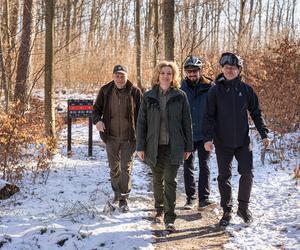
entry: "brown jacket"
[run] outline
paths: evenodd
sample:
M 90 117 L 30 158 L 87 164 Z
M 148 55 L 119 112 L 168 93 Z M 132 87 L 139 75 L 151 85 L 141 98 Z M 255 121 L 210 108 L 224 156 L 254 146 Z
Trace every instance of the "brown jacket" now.
M 93 110 L 93 122 L 95 125 L 98 121 L 102 121 L 105 125 L 106 128 L 104 132 L 100 132 L 100 136 L 105 143 L 109 135 L 111 119 L 110 108 L 109 109 L 110 103 L 110 99 L 113 89 L 115 85 L 114 81 L 112 81 L 101 87 L 95 102 Z M 128 121 L 130 125 L 129 138 L 130 141 L 136 141 L 136 136 L 135 134 L 137 117 L 141 101 L 142 95 L 140 89 L 135 87 L 128 79 L 125 87 L 129 98 L 128 107 L 129 112 L 128 113 Z

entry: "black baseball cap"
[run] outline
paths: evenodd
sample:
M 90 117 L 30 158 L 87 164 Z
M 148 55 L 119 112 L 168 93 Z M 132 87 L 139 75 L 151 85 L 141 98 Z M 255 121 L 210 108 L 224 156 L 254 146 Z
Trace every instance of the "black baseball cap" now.
M 127 69 L 124 65 L 118 64 L 119 65 L 115 65 L 113 69 L 113 74 L 119 73 L 126 74 L 127 74 Z

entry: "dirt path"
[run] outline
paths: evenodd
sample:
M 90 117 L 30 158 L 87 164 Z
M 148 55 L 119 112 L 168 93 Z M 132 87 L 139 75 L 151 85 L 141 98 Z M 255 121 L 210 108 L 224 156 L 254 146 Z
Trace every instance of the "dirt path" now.
M 229 240 L 229 234 L 225 231 L 221 230 L 218 226 L 218 218 L 215 213 L 214 208 L 206 208 L 199 212 L 196 208 L 192 210 L 184 210 L 180 204 L 184 205 L 185 199 L 184 196 L 178 197 L 178 202 L 179 206 L 177 206 L 176 212 L 178 216 L 175 223 L 177 229 L 175 233 L 167 234 L 164 228 L 164 224 L 152 224 L 153 231 L 154 243 L 155 249 L 176 249 L 180 250 L 205 249 L 222 249 L 224 244 Z
M 164 224 L 152 224 L 153 234 L 153 244 L 155 249 L 164 250 L 162 249 L 171 250 L 181 249 L 179 250 L 223 249 L 223 245 L 229 240 L 229 234 L 225 231 L 219 228 L 218 223 L 219 219 L 219 215 L 216 215 L 216 209 L 219 209 L 217 204 L 211 207 L 203 209 L 199 212 L 197 207 L 192 210 L 184 210 L 185 198 L 186 200 L 183 189 L 182 169 L 178 174 L 178 182 L 177 203 L 176 210 L 177 218 L 175 222 L 176 232 L 169 234 L 164 229 Z

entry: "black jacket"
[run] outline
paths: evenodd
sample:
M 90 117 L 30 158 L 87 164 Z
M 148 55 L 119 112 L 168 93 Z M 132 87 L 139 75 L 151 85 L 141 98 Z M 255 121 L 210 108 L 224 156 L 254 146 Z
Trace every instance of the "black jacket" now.
M 239 147 L 249 143 L 249 136 L 248 111 L 256 127 L 260 134 L 262 139 L 267 137 L 268 130 L 262 117 L 257 96 L 251 86 L 245 83 L 238 77 L 229 81 L 224 78 L 223 74 L 220 74 L 215 81 L 216 85 L 211 88 L 208 93 L 207 108 L 205 116 L 203 129 L 204 135 L 204 142 L 210 141 L 214 138 L 214 142 L 217 146 L 219 144 L 226 147 Z
M 171 164 L 176 165 L 182 164 L 183 160 L 183 152 L 193 152 L 192 132 L 191 123 L 191 118 L 188 101 L 185 93 L 181 89 L 172 88 L 170 92 L 170 97 L 166 105 L 168 120 L 168 130 L 170 138 L 171 158 Z M 160 110 L 158 92 L 160 86 L 156 85 L 152 89 L 145 93 L 143 99 L 138 117 L 137 126 L 137 151 L 145 151 L 145 162 L 149 165 L 155 167 L 157 161 L 160 127 Z
M 94 105 L 93 110 L 93 123 L 95 124 L 99 121 L 104 122 L 106 128 L 104 132 L 100 132 L 101 139 L 105 142 L 107 140 L 110 123 L 110 118 L 111 116 L 109 106 L 110 97 L 112 93 L 113 88 L 115 84 L 113 80 L 105 85 L 102 86 L 99 92 Z M 130 96 L 130 101 L 128 109 L 130 110 L 128 119 L 130 126 L 130 141 L 136 141 L 135 131 L 138 112 L 140 107 L 141 99 L 141 93 L 140 88 L 135 87 L 128 79 L 125 87 L 129 96 Z

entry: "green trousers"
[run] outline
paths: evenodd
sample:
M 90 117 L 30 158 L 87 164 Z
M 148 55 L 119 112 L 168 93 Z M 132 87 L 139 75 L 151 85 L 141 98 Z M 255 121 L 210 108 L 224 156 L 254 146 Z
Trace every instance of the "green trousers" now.
M 153 177 L 153 187 L 155 203 L 155 208 L 158 212 L 158 210 L 164 210 L 164 220 L 165 224 L 174 223 L 176 216 L 175 212 L 176 198 L 176 189 L 177 185 L 176 178 L 179 165 L 171 165 L 170 152 L 170 147 L 167 145 L 162 145 L 158 147 L 158 155 L 157 162 L 156 166 L 151 166 Z
M 106 144 L 106 149 L 109 163 L 110 171 L 111 185 L 113 190 L 115 194 L 115 198 L 118 200 L 126 200 L 128 197 L 131 190 L 131 175 L 133 163 L 134 154 L 135 150 L 135 143 L 127 141 L 124 142 L 115 140 L 108 140 Z

